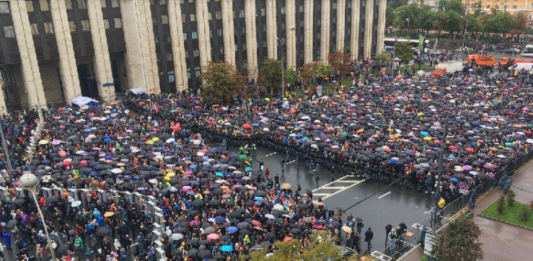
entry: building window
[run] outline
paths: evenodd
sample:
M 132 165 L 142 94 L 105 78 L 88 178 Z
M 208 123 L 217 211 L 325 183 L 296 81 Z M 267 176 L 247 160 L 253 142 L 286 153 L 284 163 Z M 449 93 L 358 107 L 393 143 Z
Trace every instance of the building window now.
M 40 0 L 39 2 L 40 6 L 40 10 L 43 11 L 49 11 L 49 5 L 47 0 Z
M 74 21 L 69 21 L 69 25 L 70 29 L 71 32 L 75 32 L 76 30 L 76 25 Z M 105 19 L 104 22 L 105 24 Z
M 333 3 L 333 5 L 332 9 L 336 10 L 337 8 L 337 3 Z
M 31 25 L 31 30 L 33 35 L 38 35 L 39 33 L 37 26 L 37 25 L 38 24 L 34 23 L 32 24 Z
M 304 7 L 305 6 L 301 5 L 299 7 L 299 12 L 302 13 L 303 13 L 304 9 Z
M 239 10 L 239 17 L 242 18 L 245 16 L 244 10 Z
M 9 6 L 8 2 L 0 2 L 0 14 L 9 14 L 10 12 Z M 5 27 L 4 28 L 5 30 Z
M 86 4 L 86 0 L 77 0 L 78 5 L 78 9 L 87 9 Z
M 121 18 L 114 18 L 115 29 L 116 28 L 121 28 L 123 27 Z
M 201 71 L 200 67 L 195 67 L 195 75 L 197 79 L 199 77 L 201 73 Z
M 15 36 L 14 29 L 12 25 L 8 25 L 10 26 L 4 26 L 4 34 L 5 38 L 14 38 Z
M 32 1 L 26 1 L 26 7 L 28 12 L 34 12 L 34 8 L 33 3 Z
M 195 14 L 190 14 L 190 21 L 193 21 L 191 22 L 196 21 L 196 17 Z
M 487 4 L 486 9 L 490 9 L 490 5 L 488 5 Z
M 159 3 L 161 5 L 162 5 L 166 4 L 166 0 L 160 0 Z
M 166 60 L 168 61 L 172 61 L 173 60 L 172 53 L 167 53 L 166 56 Z
M 210 13 L 208 13 L 208 19 L 211 20 L 212 20 L 212 14 Z
M 198 57 L 199 56 L 199 52 L 198 49 L 194 49 L 196 50 L 193 50 L 193 55 L 194 57 Z
M 67 10 L 72 10 L 72 0 L 65 0 L 65 3 Z M 105 0 L 101 0 L 103 1 L 103 4 L 105 4 Z
M 53 24 L 51 23 L 44 23 L 45 33 L 48 34 L 52 34 L 54 33 Z
M 265 16 L 266 14 L 265 9 L 261 9 L 261 16 Z
M 285 14 L 286 12 L 286 11 L 285 7 L 282 7 L 281 10 L 281 14 Z
M 110 26 L 109 19 L 104 19 L 104 25 L 105 29 L 110 29 Z
M 111 3 L 111 7 L 114 8 L 118 8 L 120 7 L 119 0 L 112 0 Z
M 219 11 L 215 11 L 215 16 L 217 20 L 220 20 L 221 18 L 221 12 Z
M 88 20 L 81 20 L 82 31 L 89 31 L 90 29 L 90 25 Z
M 161 15 L 161 18 L 162 24 L 168 24 L 169 20 L 168 22 L 168 16 L 166 15 Z
M 198 37 L 197 32 L 192 32 L 192 37 L 190 38 L 194 39 L 198 39 Z
M 222 36 L 222 31 L 223 30 L 219 29 L 217 31 L 218 36 Z
M 516 4 L 514 7 L 513 5 L 513 9 L 517 9 L 517 8 Z
M 183 33 L 183 38 L 185 42 L 187 39 L 187 33 Z
M 101 6 L 102 8 L 106 8 L 107 7 L 107 3 L 106 0 L 101 0 Z M 66 0 L 68 2 L 71 0 Z

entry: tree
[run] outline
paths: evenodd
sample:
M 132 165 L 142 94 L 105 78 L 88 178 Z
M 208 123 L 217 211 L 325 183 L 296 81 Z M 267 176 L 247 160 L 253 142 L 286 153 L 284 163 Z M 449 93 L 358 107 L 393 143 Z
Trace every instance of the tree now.
M 245 78 L 241 75 L 234 66 L 223 62 L 210 62 L 205 69 L 203 69 L 199 79 L 202 83 L 202 89 L 201 96 L 206 103 L 228 103 L 232 97 L 237 96 L 244 85 Z
M 512 29 L 513 23 L 513 18 L 508 12 L 500 11 L 494 11 L 486 20 L 486 29 L 488 32 L 495 33 L 508 33 Z
M 396 49 L 395 53 L 397 58 L 401 59 L 400 63 L 406 64 L 410 61 L 413 60 L 414 56 L 412 48 L 408 43 L 396 43 Z
M 499 215 L 503 214 L 503 213 L 505 210 L 505 200 L 503 196 L 500 196 L 499 200 L 498 198 L 497 211 Z
M 416 21 L 415 26 L 421 30 L 425 31 L 428 36 L 430 30 L 433 29 L 433 25 L 434 23 L 438 18 L 438 13 L 432 8 L 428 6 L 424 5 L 418 8 L 418 16 Z
M 472 217 L 461 217 L 457 220 L 453 221 L 444 229 L 432 250 L 432 255 L 436 257 L 437 260 L 446 261 L 469 260 L 469 261 L 482 260 L 484 255 L 481 246 L 481 244 L 478 239 L 481 231 L 478 225 L 474 222 Z
M 268 259 L 266 256 L 267 252 L 266 250 L 260 251 L 255 251 L 251 253 L 251 261 L 268 261 L 272 260 L 287 261 L 300 260 L 298 253 L 301 248 L 301 243 L 297 240 L 291 240 L 289 241 L 279 241 L 274 243 L 274 247 L 276 250 Z
M 271 94 L 280 90 L 282 82 L 282 77 L 281 73 L 282 67 L 281 61 L 274 59 L 268 59 L 263 62 L 263 67 L 259 71 L 258 84 L 263 87 L 269 90 Z
M 523 205 L 520 215 L 520 219 L 525 222 L 529 220 L 531 216 L 531 211 L 527 205 Z
M 509 206 L 509 207 L 513 207 L 515 202 L 515 195 L 516 195 L 513 190 L 509 190 L 508 195 L 507 202 Z
M 527 28 L 528 21 L 528 17 L 526 12 L 518 12 L 513 15 L 512 14 L 513 20 L 513 26 L 511 30 L 510 31 L 511 34 L 516 34 L 517 36 L 525 32 Z
M 306 85 L 310 85 L 313 79 L 314 75 L 314 67 L 315 67 L 313 63 L 307 63 L 300 67 L 300 72 L 297 78 L 297 80 L 301 82 Z
M 332 74 L 333 74 L 334 71 L 332 66 L 327 64 L 323 63 L 320 62 L 315 64 L 314 72 L 314 76 L 318 78 L 322 78 L 327 77 Z
M 447 1 L 443 1 L 444 9 L 447 13 L 448 12 L 452 11 L 462 15 L 465 14 L 465 7 L 462 1 L 460 0 L 445 0 Z
M 298 74 L 297 73 L 294 67 L 289 67 L 285 69 L 285 75 L 284 73 L 285 82 L 287 83 L 294 84 L 294 83 L 297 79 Z
M 376 55 L 375 59 L 379 65 L 383 66 L 384 65 L 389 65 L 392 59 L 392 54 L 386 51 L 382 51 Z
M 391 5 L 392 8 L 397 8 L 401 6 L 407 5 L 408 4 L 408 0 L 392 0 L 387 2 Z
M 330 53 L 329 60 L 334 70 L 341 78 L 341 79 L 350 71 L 351 65 L 351 60 L 350 53 L 346 52 L 343 49 L 342 51 L 338 51 L 331 54 Z
M 386 27 L 392 26 L 394 24 L 396 17 L 396 15 L 393 7 L 389 4 L 388 4 L 386 8 Z
M 396 21 L 395 23 L 397 27 L 401 28 L 405 28 L 406 32 L 408 30 L 410 31 L 416 23 L 418 12 L 418 5 L 415 3 L 411 3 L 413 4 L 405 5 L 400 7 L 395 10 L 396 15 Z
M 463 29 L 464 23 L 464 18 L 461 14 L 457 12 L 452 10 L 453 11 L 446 11 L 445 15 L 444 16 L 444 29 L 450 33 L 454 33 L 459 32 Z
M 342 258 L 340 248 L 334 247 L 336 240 L 337 242 L 337 237 L 332 237 L 330 233 L 324 232 L 316 233 L 311 235 L 312 241 L 305 250 L 300 257 L 304 260 L 339 260 Z

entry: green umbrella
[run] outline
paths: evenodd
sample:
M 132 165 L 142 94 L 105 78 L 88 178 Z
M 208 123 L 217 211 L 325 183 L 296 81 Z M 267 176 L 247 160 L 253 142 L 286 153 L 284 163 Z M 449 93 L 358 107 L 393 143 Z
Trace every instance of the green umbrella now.
M 247 156 L 242 154 L 238 156 L 240 157 L 239 158 L 242 160 L 246 160 L 247 158 Z
M 347 132 L 343 132 L 340 134 L 344 137 L 348 136 L 348 133 Z
M 270 100 L 270 98 L 265 98 L 265 101 L 269 102 Z

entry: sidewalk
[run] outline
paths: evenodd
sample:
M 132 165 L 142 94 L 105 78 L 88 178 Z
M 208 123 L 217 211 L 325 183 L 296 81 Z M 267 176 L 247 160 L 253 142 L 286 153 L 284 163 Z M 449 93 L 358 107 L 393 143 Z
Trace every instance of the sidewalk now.
M 498 199 L 504 193 L 499 187 L 477 203 L 474 210 L 474 219 L 482 231 L 479 238 L 484 252 L 484 261 L 502 261 L 525 260 L 531 260 L 531 252 L 529 249 L 533 240 L 533 231 L 505 224 L 501 222 L 490 220 L 479 215 L 482 211 Z M 533 163 L 530 163 L 520 170 L 519 174 L 513 178 L 512 188 L 516 195 L 515 200 L 520 203 L 529 204 L 533 199 Z M 400 259 L 402 261 L 419 261 L 423 256 L 423 250 L 419 247 Z
M 533 231 L 516 227 L 482 217 L 478 215 L 487 207 L 498 199 L 503 193 L 502 189 L 498 189 L 476 204 L 474 212 L 475 216 L 474 219 L 481 229 L 480 241 L 484 252 L 484 260 L 491 261 L 531 260 L 531 243 L 533 240 Z M 517 176 L 513 179 L 512 188 L 516 195 L 516 201 L 521 203 L 528 204 L 533 198 L 533 164 L 529 164 L 523 168 Z

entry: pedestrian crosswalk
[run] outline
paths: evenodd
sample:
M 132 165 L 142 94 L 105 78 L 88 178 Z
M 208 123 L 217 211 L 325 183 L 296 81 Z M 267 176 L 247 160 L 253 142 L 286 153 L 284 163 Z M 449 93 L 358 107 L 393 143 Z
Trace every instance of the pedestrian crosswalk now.
M 320 197 L 323 200 L 341 192 L 357 185 L 364 181 L 354 175 L 347 175 L 324 185 L 318 188 L 313 190 L 313 200 L 317 202 Z

